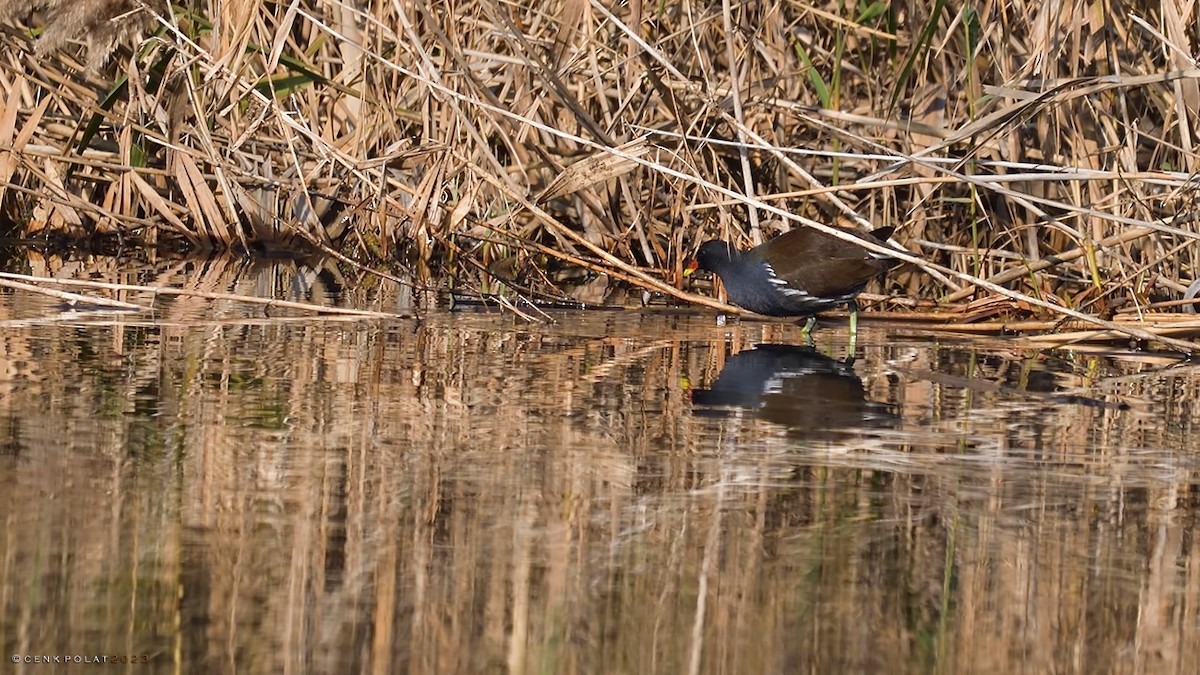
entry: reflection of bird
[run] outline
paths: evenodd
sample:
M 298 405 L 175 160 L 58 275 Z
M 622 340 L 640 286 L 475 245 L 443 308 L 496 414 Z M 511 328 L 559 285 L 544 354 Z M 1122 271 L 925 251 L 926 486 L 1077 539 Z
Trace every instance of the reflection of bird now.
M 874 252 L 811 228 L 792 230 L 748 251 L 740 251 L 727 241 L 713 240 L 703 243 L 684 274 L 690 274 L 697 269 L 711 270 L 720 277 L 733 304 L 756 313 L 773 316 L 809 316 L 804 330 L 805 336 L 815 323 L 815 314 L 845 303 L 850 311 L 850 336 L 852 346 L 856 342 L 858 307 L 855 299 L 869 281 L 901 262 L 887 255 Z M 874 244 L 884 245 L 894 228 L 884 227 L 868 233 L 841 228 L 837 229 Z
M 716 406 L 754 409 L 763 419 L 792 428 L 808 437 L 831 438 L 866 427 L 883 427 L 894 423 L 896 417 L 889 405 L 866 400 L 863 385 L 850 364 L 825 356 L 808 347 L 766 344 L 731 356 L 710 389 L 693 391 L 692 402 L 699 407 L 697 414 L 714 414 Z

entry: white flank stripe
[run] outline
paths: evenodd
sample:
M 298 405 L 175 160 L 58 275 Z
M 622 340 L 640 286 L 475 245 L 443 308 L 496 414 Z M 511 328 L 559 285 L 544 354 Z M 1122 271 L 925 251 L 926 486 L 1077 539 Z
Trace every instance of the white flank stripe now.
M 773 284 L 779 287 L 778 290 L 788 297 L 805 296 L 810 295 L 806 291 L 790 287 L 787 281 L 778 277 L 778 275 L 770 264 L 764 261 L 762 264 L 768 275 L 768 281 Z

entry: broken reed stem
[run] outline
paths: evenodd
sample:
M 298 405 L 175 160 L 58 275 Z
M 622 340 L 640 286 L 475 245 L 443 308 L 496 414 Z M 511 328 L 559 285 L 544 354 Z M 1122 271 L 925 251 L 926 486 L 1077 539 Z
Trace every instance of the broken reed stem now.
M 227 293 L 203 291 L 170 287 L 112 283 L 87 280 L 51 278 L 0 272 L 0 282 L 5 285 L 16 282 L 3 280 L 17 280 L 24 281 L 35 287 L 27 290 L 35 290 L 37 284 L 83 287 L 108 290 L 141 292 L 153 295 L 174 295 L 216 300 L 225 300 L 274 308 L 295 309 L 317 313 L 377 319 L 403 319 L 412 318 L 411 314 L 390 313 L 320 305 Z M 115 303 L 123 308 L 144 311 L 152 311 L 152 309 L 133 304 L 67 293 L 78 301 L 96 304 Z M 38 288 L 38 292 L 57 297 L 59 292 Z
M 1022 263 L 987 279 L 990 284 L 1003 284 L 1058 265 L 1073 261 L 1087 255 L 1088 251 L 1085 247 L 1077 247 L 1073 249 L 1037 260 Z M 1124 231 L 1095 243 L 1096 248 L 1107 248 L 1134 241 L 1156 233 L 1155 228 L 1145 227 Z M 971 296 L 976 288 L 969 287 L 951 294 L 943 300 L 948 303 L 959 302 Z
M 742 310 L 710 298 L 682 291 L 655 278 L 620 259 L 590 242 L 578 233 L 559 222 L 551 215 L 522 195 L 510 193 L 507 196 L 536 217 L 542 223 L 563 237 L 588 250 L 623 274 L 625 278 L 648 290 L 656 291 L 690 303 L 707 306 L 721 311 L 738 313 Z M 484 173 L 479 176 L 494 187 L 503 191 L 505 187 L 502 182 Z
M 100 297 L 89 296 L 51 289 L 47 289 L 33 283 L 24 283 L 10 279 L 0 279 L 0 287 L 17 289 L 57 298 L 72 304 L 84 304 L 102 306 L 115 309 L 137 311 L 149 311 L 144 307 L 136 304 Z M 36 277 L 27 277 L 33 279 L 42 280 Z

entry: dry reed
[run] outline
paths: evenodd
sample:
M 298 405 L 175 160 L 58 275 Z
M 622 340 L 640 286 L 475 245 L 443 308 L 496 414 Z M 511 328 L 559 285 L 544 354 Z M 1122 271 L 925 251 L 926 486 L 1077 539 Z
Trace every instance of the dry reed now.
M 483 0 L 441 6 L 421 0 L 364 7 L 343 2 L 274 4 L 251 0 L 194 3 L 184 8 L 125 0 L 42 1 L 33 7 L 0 0 L 0 14 L 27 27 L 4 32 L 0 93 L 0 216 L 7 231 L 29 237 L 107 237 L 146 247 L 169 245 L 201 250 L 278 246 L 325 250 L 374 267 L 397 266 L 469 289 L 565 299 L 579 292 L 580 268 L 682 298 L 680 267 L 700 239 L 718 235 L 751 244 L 794 226 L 894 224 L 916 263 L 879 290 L 966 310 L 968 301 L 1007 297 L 1012 320 L 1078 319 L 1143 340 L 1157 337 L 1140 324 L 1105 322 L 1117 313 L 1179 298 L 1196 272 L 1194 205 L 1200 69 L 1196 68 L 1196 7 L 1179 1 L 1066 8 L 1017 0 L 954 9 L 942 4 L 644 6 L 565 0 L 533 7 Z M 87 40 L 85 68 L 66 39 Z M 1165 343 L 1190 352 L 1195 343 L 1163 337 Z

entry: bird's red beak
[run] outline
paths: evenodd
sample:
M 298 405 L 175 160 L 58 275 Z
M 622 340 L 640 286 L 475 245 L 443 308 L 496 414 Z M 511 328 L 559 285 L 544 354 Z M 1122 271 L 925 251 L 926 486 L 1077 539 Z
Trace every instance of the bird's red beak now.
M 695 260 L 691 260 L 683 271 L 683 276 L 687 277 L 694 273 L 698 268 L 698 262 Z

